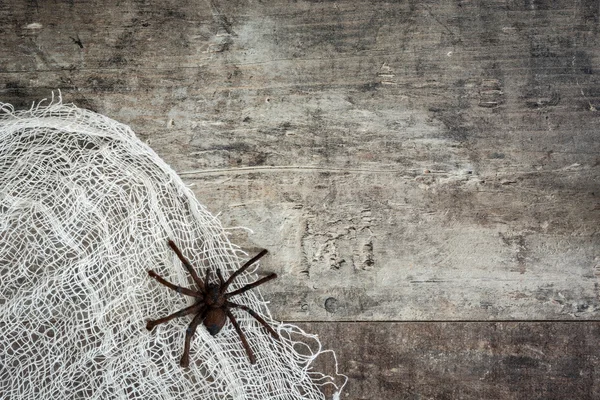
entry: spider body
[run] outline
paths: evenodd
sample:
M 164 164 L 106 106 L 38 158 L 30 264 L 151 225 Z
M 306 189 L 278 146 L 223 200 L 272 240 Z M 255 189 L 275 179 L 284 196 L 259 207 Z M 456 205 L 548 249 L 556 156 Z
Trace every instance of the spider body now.
M 225 304 L 226 300 L 225 296 L 220 291 L 220 286 L 213 284 L 209 284 L 207 290 L 206 297 L 204 301 L 205 304 L 210 307 L 217 308 L 221 307 Z
M 229 319 L 236 330 L 251 363 L 256 364 L 256 358 L 250 347 L 244 334 L 230 310 L 235 307 L 246 311 L 262 325 L 275 339 L 279 338 L 278 334 L 267 324 L 265 320 L 248 307 L 229 301 L 229 298 L 247 291 L 277 277 L 275 273 L 265 277 L 232 292 L 226 292 L 233 280 L 268 252 L 264 250 L 243 265 L 229 277 L 226 282 L 219 269 L 216 271 L 219 283 L 210 283 L 210 270 L 207 271 L 204 281 L 200 279 L 191 265 L 183 255 L 174 242 L 169 240 L 169 245 L 189 272 L 197 286 L 197 290 L 180 287 L 169 282 L 153 271 L 148 271 L 149 275 L 160 283 L 179 293 L 196 298 L 196 302 L 190 306 L 158 320 L 149 320 L 146 326 L 148 330 L 152 330 L 155 326 L 189 314 L 196 314 L 187 329 L 183 354 L 180 363 L 181 367 L 187 367 L 189 363 L 189 354 L 191 340 L 198 326 L 201 322 L 212 336 L 217 335 Z
M 208 284 L 207 295 L 205 299 L 205 304 L 208 306 L 203 323 L 209 333 L 214 336 L 220 332 L 227 320 L 227 314 L 225 310 L 226 298 L 220 291 L 219 286 L 213 284 L 209 285 Z

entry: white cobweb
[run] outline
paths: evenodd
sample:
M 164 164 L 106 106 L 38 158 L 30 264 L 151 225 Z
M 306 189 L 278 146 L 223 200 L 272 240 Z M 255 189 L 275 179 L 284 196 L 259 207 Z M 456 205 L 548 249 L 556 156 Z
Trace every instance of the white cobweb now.
M 311 363 L 323 352 L 317 337 L 307 334 L 297 327 L 272 321 L 267 306 L 255 289 L 234 298 L 262 315 L 281 336 L 280 342 L 273 339 L 259 323 L 242 310 L 233 311 L 256 356 L 257 365 L 251 365 L 233 326 L 229 323 L 213 338 L 201 324 L 193 337 L 188 370 L 179 366 L 186 329 L 192 318 L 188 316 L 157 326 L 151 333 L 144 328 L 146 319 L 157 319 L 192 304 L 193 299 L 165 288 L 146 274 L 150 268 L 177 285 L 192 287 L 190 276 L 166 243 L 171 238 L 203 277 L 207 267 L 220 268 L 227 277 L 249 258 L 230 243 L 220 222 L 203 207 L 175 173 L 126 126 L 101 115 L 64 104 L 59 100 L 17 112 L 8 104 L 0 103 L 0 398 L 15 399 L 325 399 L 323 388 L 337 398 L 346 378 L 333 372 L 331 376 L 311 370 Z M 231 286 L 231 290 L 254 280 L 255 276 L 246 272 Z

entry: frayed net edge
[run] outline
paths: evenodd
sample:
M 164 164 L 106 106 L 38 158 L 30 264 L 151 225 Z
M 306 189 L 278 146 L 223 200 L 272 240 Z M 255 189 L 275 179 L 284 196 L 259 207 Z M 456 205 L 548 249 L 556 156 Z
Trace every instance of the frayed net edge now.
M 317 334 L 309 334 L 299 327 L 295 325 L 284 323 L 280 323 L 277 329 L 280 336 L 284 331 L 288 339 L 295 345 L 303 346 L 312 354 L 308 357 L 308 361 L 303 368 L 306 374 L 311 376 L 313 383 L 321 387 L 332 385 L 336 390 L 332 396 L 332 400 L 340 400 L 341 394 L 349 379 L 346 375 L 340 373 L 337 357 L 334 350 L 324 350 Z M 335 368 L 334 376 L 329 375 L 319 372 L 311 371 L 312 365 L 316 359 L 327 354 L 333 357 Z M 300 335 L 305 341 L 297 341 L 290 339 L 293 334 Z M 313 340 L 314 350 L 306 341 L 307 338 Z M 334 382 L 339 378 L 344 379 L 340 386 Z
M 60 89 L 56 89 L 57 94 L 56 97 L 54 91 L 51 92 L 51 96 L 50 100 L 48 104 L 43 104 L 49 101 L 46 97 L 37 102 L 33 101 L 31 107 L 26 110 L 20 110 L 16 111 L 13 105 L 9 103 L 0 102 L 0 112 L 6 114 L 5 116 L 17 117 L 30 116 L 34 114 L 39 112 L 41 108 L 47 109 L 54 107 L 59 107 L 63 105 L 62 98 L 62 94 Z M 67 104 L 74 108 L 78 108 L 73 104 Z

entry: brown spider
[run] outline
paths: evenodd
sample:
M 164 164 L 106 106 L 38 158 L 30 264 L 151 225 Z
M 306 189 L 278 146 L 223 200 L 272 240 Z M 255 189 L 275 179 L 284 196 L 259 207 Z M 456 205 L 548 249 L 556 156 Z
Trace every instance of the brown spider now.
M 196 302 L 190 306 L 158 320 L 148 320 L 146 328 L 151 331 L 155 326 L 189 314 L 196 314 L 186 331 L 184 351 L 180 363 L 181 367 L 188 367 L 189 359 L 190 343 L 198 325 L 201 321 L 213 337 L 224 327 L 227 317 L 232 322 L 252 365 L 256 363 L 256 358 L 249 345 L 247 340 L 238 323 L 230 310 L 235 307 L 246 311 L 260 323 L 275 339 L 279 339 L 279 335 L 256 313 L 246 306 L 229 301 L 231 297 L 245 292 L 277 277 L 275 273 L 269 275 L 234 291 L 227 293 L 227 289 L 234 279 L 242 273 L 250 266 L 266 254 L 268 250 L 264 250 L 244 264 L 225 281 L 219 268 L 216 272 L 219 284 L 209 283 L 210 269 L 207 270 L 205 280 L 201 280 L 193 268 L 173 241 L 169 240 L 169 245 L 186 268 L 197 285 L 198 290 L 184 288 L 170 283 L 152 270 L 148 271 L 149 275 L 163 285 L 180 293 L 196 298 Z

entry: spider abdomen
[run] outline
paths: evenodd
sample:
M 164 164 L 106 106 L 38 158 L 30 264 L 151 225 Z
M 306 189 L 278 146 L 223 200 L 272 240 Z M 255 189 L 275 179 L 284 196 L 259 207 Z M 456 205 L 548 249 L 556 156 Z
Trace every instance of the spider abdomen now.
M 203 324 L 211 335 L 214 336 L 222 329 L 226 322 L 227 315 L 225 311 L 221 308 L 209 308 L 206 313 L 205 319 L 203 320 Z

